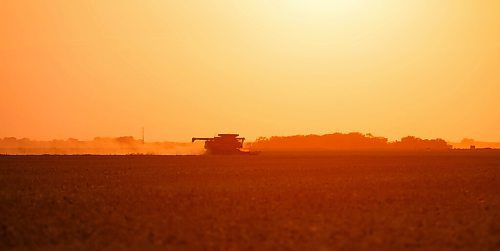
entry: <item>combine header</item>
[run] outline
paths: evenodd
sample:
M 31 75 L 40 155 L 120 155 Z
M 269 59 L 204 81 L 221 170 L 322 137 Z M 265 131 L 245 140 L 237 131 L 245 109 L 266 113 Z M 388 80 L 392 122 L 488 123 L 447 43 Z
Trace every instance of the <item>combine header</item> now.
M 243 154 L 248 153 L 241 150 L 243 147 L 243 143 L 245 138 L 241 137 L 237 134 L 218 134 L 218 137 L 208 138 L 195 138 L 197 137 L 192 138 L 192 142 L 195 142 L 197 140 L 202 140 L 206 142 L 204 146 L 207 151 L 207 153 L 212 154 Z

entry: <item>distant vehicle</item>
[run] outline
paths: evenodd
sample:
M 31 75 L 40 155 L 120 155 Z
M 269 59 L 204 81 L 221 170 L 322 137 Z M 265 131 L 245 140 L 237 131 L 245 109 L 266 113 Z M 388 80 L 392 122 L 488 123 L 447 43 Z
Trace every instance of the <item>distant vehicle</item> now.
M 218 134 L 218 136 L 211 138 L 201 138 L 193 137 L 192 142 L 199 140 L 206 141 L 204 146 L 208 154 L 244 154 L 249 152 L 242 151 L 243 145 L 245 138 L 243 137 L 239 137 L 238 138 L 239 134 Z

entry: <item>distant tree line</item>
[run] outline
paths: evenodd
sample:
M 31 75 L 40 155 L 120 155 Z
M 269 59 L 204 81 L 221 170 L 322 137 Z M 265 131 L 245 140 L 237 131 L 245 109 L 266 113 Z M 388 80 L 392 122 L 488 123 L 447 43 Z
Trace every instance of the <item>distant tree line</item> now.
M 389 142 L 387 138 L 381 137 L 376 137 L 370 134 L 364 134 L 357 132 L 351 133 L 337 133 L 321 135 L 307 135 L 285 136 L 274 136 L 269 138 L 261 137 L 248 145 L 252 150 L 285 151 L 321 151 L 344 150 L 445 150 L 453 148 L 444 139 L 423 139 L 411 136 L 405 137 L 398 141 Z
M 20 139 L 12 137 L 0 139 L 0 154 L 197 154 L 203 152 L 202 145 L 198 144 L 171 142 L 149 142 L 145 143 L 130 136 L 113 138 L 99 137 L 89 141 L 84 141 L 72 138 L 61 140 L 38 141 L 25 138 Z M 370 134 L 354 133 L 338 133 L 318 135 L 274 136 L 269 138 L 261 137 L 246 146 L 252 150 L 265 151 L 325 151 L 348 150 L 445 150 L 453 148 L 444 139 L 423 139 L 411 136 L 405 137 L 400 140 L 391 142 L 387 138 L 381 137 L 377 137 Z

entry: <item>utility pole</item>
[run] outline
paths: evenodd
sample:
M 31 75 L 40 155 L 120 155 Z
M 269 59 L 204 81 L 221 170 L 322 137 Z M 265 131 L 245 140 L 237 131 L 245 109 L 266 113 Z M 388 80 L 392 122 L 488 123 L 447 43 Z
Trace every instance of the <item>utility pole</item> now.
M 144 127 L 142 127 L 142 144 L 145 144 L 145 136 Z

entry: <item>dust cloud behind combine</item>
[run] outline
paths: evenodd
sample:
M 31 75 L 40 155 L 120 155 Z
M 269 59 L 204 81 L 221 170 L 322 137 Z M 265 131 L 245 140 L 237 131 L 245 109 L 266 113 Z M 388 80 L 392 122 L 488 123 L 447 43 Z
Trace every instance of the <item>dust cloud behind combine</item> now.
M 82 154 L 115 155 L 135 154 L 158 155 L 196 155 L 204 153 L 203 143 L 158 142 L 145 142 L 126 136 L 128 137 L 108 138 L 103 138 L 99 137 L 89 141 L 83 141 L 75 139 L 43 141 L 36 141 L 24 138 L 25 139 L 8 138 L 0 139 L 0 154 L 12 154 L 16 155 L 31 154 Z

